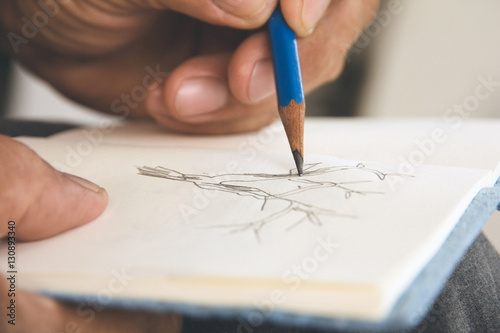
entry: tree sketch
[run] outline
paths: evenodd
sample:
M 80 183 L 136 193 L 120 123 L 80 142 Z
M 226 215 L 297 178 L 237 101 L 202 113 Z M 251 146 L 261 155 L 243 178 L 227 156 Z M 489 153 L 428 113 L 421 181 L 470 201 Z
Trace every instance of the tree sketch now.
M 280 201 L 287 204 L 284 208 L 256 221 L 238 223 L 227 226 L 214 226 L 218 228 L 228 228 L 231 233 L 243 232 L 251 230 L 260 242 L 260 233 L 266 226 L 275 221 L 294 212 L 298 212 L 302 217 L 288 225 L 286 232 L 305 222 L 315 226 L 322 226 L 321 215 L 329 215 L 355 218 L 355 216 L 342 214 L 335 211 L 310 204 L 293 197 L 298 194 L 321 189 L 335 189 L 344 191 L 346 200 L 355 195 L 379 195 L 384 193 L 381 192 L 355 189 L 354 184 L 382 182 L 389 176 L 402 176 L 398 174 L 391 174 L 368 168 L 362 163 L 355 166 L 321 166 L 321 162 L 305 165 L 303 177 L 296 174 L 293 169 L 284 174 L 250 173 L 209 175 L 205 174 L 187 174 L 171 169 L 159 166 L 155 167 L 138 167 L 139 175 L 162 178 L 175 181 L 190 183 L 203 190 L 231 193 L 235 195 L 253 198 L 263 202 L 259 210 L 264 211 L 269 201 Z M 314 179 L 326 177 L 316 177 L 351 170 L 356 170 L 366 175 L 365 179 L 345 182 L 338 182 Z M 273 187 L 273 182 L 285 182 L 290 185 L 288 189 L 278 193 L 274 193 L 276 186 Z

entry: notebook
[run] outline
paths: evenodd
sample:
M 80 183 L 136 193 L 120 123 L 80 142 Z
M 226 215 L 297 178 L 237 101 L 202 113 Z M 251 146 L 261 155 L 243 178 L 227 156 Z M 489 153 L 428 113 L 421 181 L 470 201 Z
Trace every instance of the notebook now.
M 248 326 L 255 327 L 266 321 L 302 326 L 334 328 L 402 328 L 417 324 L 430 306 L 458 262 L 500 200 L 499 190 L 494 186 L 500 175 L 500 121 L 471 120 L 450 124 L 441 119 L 410 120 L 336 119 L 311 118 L 306 121 L 305 144 L 305 175 L 298 177 L 281 123 L 277 123 L 256 133 L 208 137 L 173 134 L 151 123 L 122 124 L 72 130 L 47 138 L 19 138 L 57 169 L 84 177 L 106 188 L 110 198 L 106 211 L 93 222 L 50 239 L 17 245 L 19 287 L 79 303 L 83 309 L 102 305 L 176 312 L 190 316 L 238 318 Z M 0 263 L 7 261 L 6 245 L 2 244 Z

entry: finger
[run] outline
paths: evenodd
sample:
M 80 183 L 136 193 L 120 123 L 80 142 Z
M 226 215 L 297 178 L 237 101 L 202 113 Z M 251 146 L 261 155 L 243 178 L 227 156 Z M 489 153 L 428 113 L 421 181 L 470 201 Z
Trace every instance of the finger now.
M 256 104 L 266 100 L 274 96 L 276 92 L 269 35 L 265 32 L 261 32 L 246 39 L 238 48 L 235 52 L 229 64 L 228 71 L 228 80 L 232 93 L 240 102 L 248 104 Z
M 272 100 L 258 106 L 243 104 L 233 96 L 228 85 L 227 76 L 227 65 L 231 56 L 230 54 L 218 54 L 220 55 L 202 56 L 187 61 L 175 69 L 162 85 L 158 85 L 149 91 L 145 106 L 151 116 L 166 127 L 176 131 L 185 132 L 212 134 L 241 132 L 254 130 L 269 124 L 276 118 L 275 104 Z
M 264 124 L 274 119 L 276 106 L 275 99 L 274 77 L 272 67 L 269 39 L 266 33 L 262 32 L 249 37 L 240 45 L 231 58 L 222 55 L 199 57 L 186 62 L 176 69 L 167 80 L 166 85 L 153 90 L 148 97 L 146 107 L 154 118 L 169 128 L 180 131 L 189 131 L 199 133 L 217 133 L 256 129 L 258 124 Z M 319 22 L 314 33 L 298 41 L 305 92 L 309 92 L 320 85 L 337 77 L 343 68 L 346 52 L 364 26 L 370 21 L 374 14 L 377 4 L 376 0 L 368 1 L 352 0 L 332 2 L 324 18 Z
M 332 2 L 324 18 L 320 21 L 315 30 L 310 36 L 298 39 L 298 43 L 303 82 L 306 93 L 312 91 L 320 85 L 337 78 L 343 67 L 346 53 L 364 27 L 368 24 L 373 17 L 378 1 L 349 0 Z M 260 33 L 247 38 L 236 50 L 230 62 L 228 70 L 228 80 L 233 96 L 242 103 L 251 104 L 261 103 L 261 102 L 275 95 L 274 79 L 269 38 L 266 33 Z
M 305 90 L 310 91 L 323 84 L 337 78 L 342 71 L 347 53 L 359 35 L 375 16 L 378 6 L 379 0 L 342 0 L 332 2 L 325 15 L 315 28 L 314 33 L 307 37 L 298 40 L 298 45 L 300 57 L 302 65 L 302 74 L 305 85 Z
M 84 224 L 98 217 L 104 210 L 108 202 L 108 198 L 105 190 L 87 180 L 71 175 L 59 172 L 37 156 L 34 152 L 23 144 L 5 136 L 0 136 L 0 176 L 2 187 L 0 191 L 0 220 L 3 226 L 10 220 L 16 221 L 16 233 L 19 240 L 34 240 L 49 237 Z M 6 236 L 7 228 L 2 226 L 0 237 Z
M 324 16 L 332 0 L 282 0 L 280 3 L 284 18 L 292 29 L 296 32 L 297 35 L 303 37 L 311 34 L 318 23 Z M 340 0 L 335 0 L 333 1 L 337 2 Z
M 236 28 L 245 29 L 251 29 L 261 26 L 266 23 L 272 12 L 276 6 L 278 0 L 164 0 L 152 1 L 134 0 L 130 1 L 134 6 L 145 9 L 150 9 L 163 10 L 170 9 L 190 16 L 211 24 L 220 25 Z

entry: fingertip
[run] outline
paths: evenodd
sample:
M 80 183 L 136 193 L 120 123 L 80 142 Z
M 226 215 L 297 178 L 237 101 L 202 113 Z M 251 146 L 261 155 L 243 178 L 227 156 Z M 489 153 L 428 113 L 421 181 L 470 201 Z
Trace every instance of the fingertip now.
M 308 35 L 308 33 L 304 28 L 302 22 L 302 10 L 304 6 L 304 0 L 290 0 L 286 1 L 280 1 L 281 10 L 284 17 L 287 23 L 294 32 L 299 36 Z
M 236 17 L 244 19 L 252 19 L 257 17 L 261 15 L 265 15 L 266 8 L 269 7 L 270 3 L 277 1 L 275 0 L 271 1 L 267 0 L 254 0 L 250 1 L 246 0 L 212 0 L 215 5 L 220 9 L 229 14 Z
M 89 222 L 98 217 L 105 209 L 108 203 L 108 196 L 105 190 L 93 183 L 80 177 L 62 173 L 54 169 L 27 146 L 20 142 L 0 135 L 0 155 L 2 159 L 0 181 L 4 186 L 0 191 L 0 198 L 4 204 L 0 208 L 0 218 L 7 220 L 13 220 L 16 224 L 17 235 L 19 240 L 35 240 L 49 237 Z
M 228 76 L 229 86 L 233 95 L 241 102 L 247 104 L 257 104 L 268 98 L 275 95 L 276 90 L 275 85 L 273 66 L 272 62 L 269 37 L 267 33 L 259 33 L 250 37 L 242 43 L 236 51 L 231 60 L 228 69 Z
M 177 116 L 185 121 L 194 122 L 201 122 L 210 119 L 214 113 L 221 109 L 228 103 L 229 95 L 227 84 L 224 80 L 216 76 L 199 76 L 187 78 L 183 80 L 178 89 L 174 101 L 174 109 Z
M 196 18 L 211 24 L 241 29 L 255 29 L 265 24 L 271 15 L 273 10 L 276 6 L 278 0 L 200 0 L 196 1 L 176 0 L 164 0 L 162 1 L 154 1 L 153 5 L 140 3 L 140 7 L 152 7 L 156 9 L 168 9 L 180 12 Z
M 70 181 L 66 184 L 62 184 L 67 188 L 61 192 L 70 197 L 74 198 L 69 201 L 78 205 L 77 209 L 71 213 L 76 217 L 73 227 L 76 227 L 85 224 L 94 220 L 104 212 L 109 202 L 109 197 L 107 191 L 102 187 L 86 179 L 71 174 L 63 173 L 63 177 L 65 177 Z
M 248 88 L 248 96 L 252 104 L 253 103 L 259 103 L 264 100 L 270 97 L 275 95 L 276 91 L 273 63 L 271 58 L 264 58 L 256 62 L 254 66 L 251 74 L 250 81 Z
M 33 198 L 23 215 L 19 224 L 19 239 L 25 241 L 44 239 L 86 224 L 94 220 L 102 214 L 108 205 L 108 195 L 105 189 L 87 180 L 77 176 L 52 170 L 53 174 L 47 174 L 46 178 L 41 180 L 41 184 L 36 189 L 39 193 Z
M 75 183 L 92 192 L 94 192 L 100 195 L 103 194 L 107 196 L 105 189 L 94 183 L 89 181 L 89 180 L 67 173 L 62 173 L 62 175 L 70 180 Z
M 287 1 L 281 1 L 281 8 L 285 19 L 289 25 L 296 33 L 300 37 L 305 37 L 310 35 L 313 33 L 316 26 L 325 14 L 332 0 L 289 0 Z
M 220 55 L 205 56 L 192 59 L 182 64 L 172 72 L 170 76 L 162 86 L 155 87 L 148 94 L 146 105 L 147 110 L 153 118 L 160 120 L 166 117 L 173 118 L 180 121 L 190 123 L 201 123 L 217 119 L 217 112 L 222 109 L 229 103 L 231 96 L 227 81 L 227 63 L 230 55 L 225 54 L 218 54 Z
M 220 22 L 217 24 L 243 29 L 254 29 L 260 27 L 265 24 L 268 20 L 277 4 L 278 0 L 212 0 L 215 5 L 224 13 L 220 18 Z

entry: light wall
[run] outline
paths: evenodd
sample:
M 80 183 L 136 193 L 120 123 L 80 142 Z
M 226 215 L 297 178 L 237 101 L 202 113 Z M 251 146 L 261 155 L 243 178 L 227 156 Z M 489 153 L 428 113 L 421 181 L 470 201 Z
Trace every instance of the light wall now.
M 500 116 L 500 1 L 496 0 L 471 1 L 467 0 L 426 0 L 400 1 L 383 1 L 386 6 L 383 10 L 390 15 L 379 15 L 375 22 L 372 32 L 366 31 L 359 43 L 364 45 L 369 43 L 372 51 L 369 77 L 366 90 L 362 100 L 361 115 L 382 117 L 395 116 L 442 117 L 448 109 L 464 102 L 468 96 L 473 95 L 481 77 L 485 79 L 490 77 L 499 84 L 496 88 L 497 92 L 483 102 L 473 111 L 467 111 L 473 117 Z M 393 5 L 401 1 L 400 7 Z
M 358 52 L 371 51 L 370 71 L 359 111 L 360 116 L 381 117 L 435 117 L 443 119 L 460 113 L 472 117 L 500 117 L 500 1 L 496 0 L 471 1 L 467 0 L 395 0 L 382 2 L 383 13 L 379 14 L 371 29 L 363 34 L 354 50 Z M 500 212 L 495 212 L 484 228 L 484 232 L 500 252 Z M 470 104 L 482 79 L 496 83 L 495 90 L 487 99 L 479 101 L 478 105 Z

